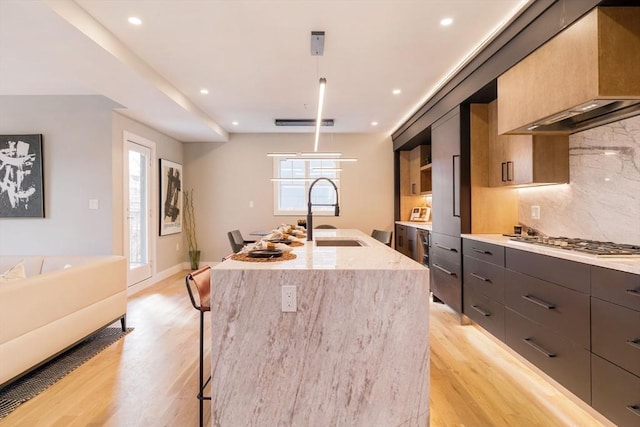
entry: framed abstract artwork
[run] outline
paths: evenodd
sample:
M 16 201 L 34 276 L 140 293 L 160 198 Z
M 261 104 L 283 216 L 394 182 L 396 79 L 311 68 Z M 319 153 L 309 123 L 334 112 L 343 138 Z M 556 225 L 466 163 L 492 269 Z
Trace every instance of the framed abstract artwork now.
M 44 218 L 44 185 L 42 139 L 42 134 L 31 134 L 27 135 L 0 135 L 0 218 Z
M 182 165 L 165 159 L 160 159 L 160 220 L 160 236 L 182 232 L 183 219 L 182 206 Z

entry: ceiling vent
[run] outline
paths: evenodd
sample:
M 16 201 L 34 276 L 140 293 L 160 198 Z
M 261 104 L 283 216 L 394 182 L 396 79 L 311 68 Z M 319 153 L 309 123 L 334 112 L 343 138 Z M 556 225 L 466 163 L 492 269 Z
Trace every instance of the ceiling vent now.
M 275 126 L 316 126 L 316 120 L 314 119 L 275 119 Z M 334 126 L 334 119 L 322 119 L 321 126 Z

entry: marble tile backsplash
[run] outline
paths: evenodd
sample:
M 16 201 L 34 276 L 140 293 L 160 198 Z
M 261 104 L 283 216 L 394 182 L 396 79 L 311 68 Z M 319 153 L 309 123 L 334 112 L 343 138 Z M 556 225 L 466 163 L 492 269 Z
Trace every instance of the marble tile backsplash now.
M 571 135 L 569 147 L 570 153 L 570 184 L 519 189 L 519 219 L 521 223 L 539 230 L 546 235 L 573 237 L 633 244 L 640 244 L 640 115 Z M 531 219 L 531 206 L 540 206 L 540 220 Z

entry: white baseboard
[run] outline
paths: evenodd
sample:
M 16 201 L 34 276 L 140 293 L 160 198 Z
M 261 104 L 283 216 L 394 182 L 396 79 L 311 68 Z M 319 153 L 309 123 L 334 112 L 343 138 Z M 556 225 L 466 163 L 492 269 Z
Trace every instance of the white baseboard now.
M 130 296 L 134 295 L 147 288 L 171 276 L 186 270 L 190 270 L 190 262 L 183 262 L 174 266 L 157 273 L 153 276 L 141 282 L 135 284 L 129 287 L 128 290 L 127 295 Z M 200 262 L 200 265 L 208 265 L 213 267 L 221 262 Z

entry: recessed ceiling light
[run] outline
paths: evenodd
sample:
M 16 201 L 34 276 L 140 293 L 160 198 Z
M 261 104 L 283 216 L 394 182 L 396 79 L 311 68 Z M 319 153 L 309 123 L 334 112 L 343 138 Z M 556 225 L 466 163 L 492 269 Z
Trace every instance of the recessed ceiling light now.
M 399 95 L 401 92 L 401 90 L 399 89 L 395 89 L 391 92 L 395 95 Z
M 376 121 L 372 121 L 371 124 L 373 126 L 377 126 L 378 124 L 378 122 Z
M 202 88 L 201 90 L 200 88 L 200 93 L 203 94 L 207 94 L 209 93 L 208 89 L 204 88 Z
M 448 26 L 452 24 L 453 23 L 453 19 L 449 17 L 448 17 L 441 19 L 440 24 L 443 26 Z
M 233 126 L 237 126 L 239 123 L 240 122 L 234 121 L 232 123 Z
M 132 16 L 128 18 L 128 22 L 131 24 L 136 25 L 140 25 L 142 24 L 142 20 L 140 18 L 133 16 Z

